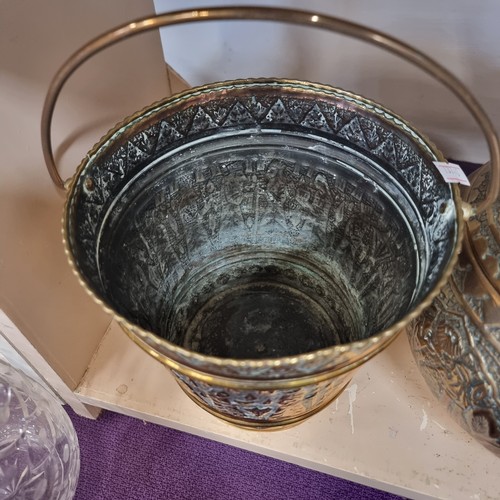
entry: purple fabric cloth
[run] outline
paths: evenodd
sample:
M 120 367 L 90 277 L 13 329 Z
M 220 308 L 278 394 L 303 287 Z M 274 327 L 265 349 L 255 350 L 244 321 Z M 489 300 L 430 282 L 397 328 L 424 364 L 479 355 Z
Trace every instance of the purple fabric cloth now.
M 281 461 L 202 438 L 111 412 L 105 412 L 95 421 L 80 417 L 67 409 L 78 436 L 81 453 L 81 469 L 75 500 L 106 500 L 111 499 L 158 500 L 162 499 L 189 500 L 246 500 L 251 499 L 284 500 L 355 499 L 392 500 L 400 497 Z

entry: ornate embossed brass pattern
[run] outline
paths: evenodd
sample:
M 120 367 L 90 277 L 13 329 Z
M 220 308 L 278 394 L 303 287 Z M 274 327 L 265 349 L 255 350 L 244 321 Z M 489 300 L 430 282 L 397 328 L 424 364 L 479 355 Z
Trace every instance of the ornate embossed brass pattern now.
M 449 282 L 427 310 L 418 319 L 411 323 L 408 329 L 411 347 L 420 370 L 432 391 L 447 407 L 455 420 L 481 442 L 498 454 L 500 450 L 500 313 L 499 296 L 492 284 L 498 284 L 498 243 L 491 234 L 492 222 L 498 224 L 499 201 L 491 209 L 469 224 L 465 248 Z M 476 174 L 468 194 L 469 199 L 474 202 L 485 196 L 488 180 L 488 169 L 484 168 Z M 490 274 L 482 273 L 486 269 Z
M 291 389 L 281 389 L 260 390 L 254 389 L 238 390 L 205 383 L 186 376 L 173 370 L 173 374 L 185 392 L 201 406 L 229 422 L 243 427 L 272 429 L 288 427 L 314 414 L 326 406 L 341 393 L 352 377 L 353 373 L 318 383 Z
M 476 277 L 480 279 L 494 301 L 500 308 L 500 205 L 498 201 L 467 224 L 466 237 L 470 255 L 474 257 L 470 261 L 476 268 Z M 489 169 L 484 168 L 476 173 L 475 179 L 467 193 L 467 198 L 473 202 L 485 199 L 491 178 Z

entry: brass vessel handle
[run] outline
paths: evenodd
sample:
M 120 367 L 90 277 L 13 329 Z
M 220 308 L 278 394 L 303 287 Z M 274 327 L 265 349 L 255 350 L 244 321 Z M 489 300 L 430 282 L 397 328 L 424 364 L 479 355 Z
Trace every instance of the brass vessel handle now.
M 89 58 L 105 48 L 134 35 L 166 26 L 205 21 L 222 20 L 252 20 L 271 21 L 302 25 L 324 29 L 358 39 L 382 48 L 417 66 L 440 82 L 458 97 L 474 118 L 485 136 L 489 149 L 491 167 L 492 171 L 489 192 L 483 201 L 473 208 L 473 213 L 481 212 L 490 206 L 497 198 L 500 184 L 500 147 L 498 138 L 492 123 L 476 99 L 458 79 L 434 60 L 403 42 L 383 33 L 355 23 L 334 17 L 300 10 L 259 7 L 218 7 L 171 12 L 137 20 L 117 27 L 92 40 L 69 57 L 56 74 L 51 83 L 43 107 L 41 123 L 42 147 L 48 171 L 55 185 L 64 190 L 65 183 L 59 174 L 54 159 L 51 138 L 51 124 L 56 101 L 65 82 L 78 67 Z

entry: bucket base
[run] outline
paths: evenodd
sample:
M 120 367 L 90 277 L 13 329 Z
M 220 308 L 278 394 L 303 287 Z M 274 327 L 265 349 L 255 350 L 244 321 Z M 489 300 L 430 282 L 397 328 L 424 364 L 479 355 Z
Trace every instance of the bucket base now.
M 355 292 L 347 283 L 340 270 L 324 263 L 314 262 L 299 252 L 281 252 L 262 249 L 239 247 L 206 259 L 207 263 L 199 266 L 196 273 L 186 280 L 173 302 L 174 313 L 165 328 L 171 340 L 183 338 L 181 344 L 185 349 L 203 354 L 231 359 L 263 359 L 297 355 L 360 339 L 363 334 L 364 316 Z
M 224 353 L 233 358 L 258 357 L 268 358 L 300 352 L 308 352 L 325 347 L 329 339 L 329 332 L 336 330 L 331 320 L 318 303 L 301 291 L 293 287 L 267 281 L 255 281 L 241 285 L 237 288 L 227 289 L 210 300 L 200 309 L 190 325 L 188 337 L 202 337 L 216 354 Z

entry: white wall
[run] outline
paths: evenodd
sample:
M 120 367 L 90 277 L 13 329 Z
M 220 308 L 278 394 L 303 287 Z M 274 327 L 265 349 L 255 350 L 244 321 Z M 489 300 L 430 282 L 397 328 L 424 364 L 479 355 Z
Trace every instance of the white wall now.
M 1 147 L 0 180 L 0 353 L 10 361 L 26 368 L 15 353 L 20 352 L 28 362 L 77 412 L 84 413 L 83 406 L 72 393 L 79 383 L 110 322 L 110 318 L 90 298 L 73 274 L 64 251 L 61 235 L 61 218 L 65 198 L 56 192 L 45 169 L 40 140 L 40 118 L 44 99 L 53 75 L 70 54 L 94 37 L 119 24 L 154 12 L 152 0 L 87 0 L 83 2 L 69 2 L 65 0 L 0 1 L 0 141 Z M 151 33 L 111 48 L 85 64 L 69 81 L 57 103 L 53 126 L 54 151 L 64 179 L 72 175 L 85 154 L 109 128 L 130 114 L 167 94 L 167 83 L 158 33 Z
M 432 138 L 448 157 L 472 161 L 487 160 L 487 148 L 476 125 L 454 97 L 424 74 L 393 56 L 360 42 L 317 30 L 273 23 L 241 22 L 225 21 L 166 28 L 162 34 L 166 61 L 192 85 L 239 77 L 278 76 L 311 80 L 342 87 L 378 101 L 404 116 Z M 246 4 L 284 6 L 312 10 L 337 16 L 375 28 L 397 37 L 430 55 L 456 75 L 471 89 L 500 130 L 500 31 L 497 24 L 500 19 L 500 2 L 496 0 L 423 0 L 419 1 L 403 0 L 255 0 Z M 192 7 L 239 4 L 233 0 L 155 0 L 156 10 L 160 12 Z

